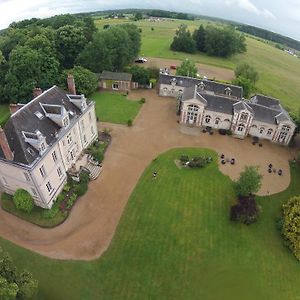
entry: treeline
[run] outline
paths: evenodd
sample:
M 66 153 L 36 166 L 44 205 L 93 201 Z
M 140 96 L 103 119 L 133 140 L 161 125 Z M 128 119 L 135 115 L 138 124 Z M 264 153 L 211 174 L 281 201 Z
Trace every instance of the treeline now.
M 177 31 L 170 47 L 172 51 L 180 51 L 190 53 L 194 53 L 198 50 L 212 56 L 228 57 L 232 55 L 237 53 L 241 53 L 246 51 L 246 42 L 245 38 L 243 34 L 239 34 L 232 26 L 220 27 L 209 25 L 205 27 L 202 25 L 191 34 L 186 25 L 181 25 Z
M 175 19 L 190 20 L 194 20 L 195 18 L 193 15 L 185 13 L 181 13 L 168 11 L 160 10 L 153 10 L 146 12 L 147 15 L 152 17 L 169 18 Z
M 37 86 L 44 90 L 55 84 L 64 86 L 66 79 L 61 74 L 74 73 L 78 79 L 77 89 L 78 93 L 87 93 L 95 89 L 97 85 L 95 72 L 100 72 L 104 69 L 115 71 L 120 70 L 134 59 L 140 48 L 140 31 L 133 25 L 116 26 L 101 33 L 97 31 L 92 18 L 85 16 L 61 15 L 46 19 L 33 19 L 11 24 L 0 36 L 0 102 L 18 102 L 27 103 L 32 97 L 32 89 Z M 80 76 L 80 72 L 85 75 Z M 83 82 L 84 77 L 86 82 Z
M 295 49 L 300 51 L 300 42 L 296 40 L 267 30 L 248 25 L 237 25 L 236 27 L 239 31 L 253 35 L 257 37 L 277 43 L 285 45 L 288 47 Z

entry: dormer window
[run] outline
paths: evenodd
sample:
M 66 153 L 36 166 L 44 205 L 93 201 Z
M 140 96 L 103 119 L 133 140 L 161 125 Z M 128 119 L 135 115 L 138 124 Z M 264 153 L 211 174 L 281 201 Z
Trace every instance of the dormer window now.
M 177 82 L 176 78 L 173 78 L 171 81 L 171 85 L 174 86 L 175 86 Z
M 225 90 L 225 94 L 228 96 L 232 95 L 232 91 L 230 87 L 227 87 Z
M 40 153 L 42 154 L 46 149 L 45 143 L 41 143 L 40 148 Z
M 69 117 L 67 116 L 63 119 L 63 123 L 64 127 L 68 127 L 69 125 Z
M 242 113 L 240 117 L 240 121 L 243 122 L 247 122 L 248 118 L 248 114 L 246 113 Z
M 201 81 L 199 85 L 198 83 L 198 87 L 202 90 L 206 89 L 205 88 L 205 84 Z

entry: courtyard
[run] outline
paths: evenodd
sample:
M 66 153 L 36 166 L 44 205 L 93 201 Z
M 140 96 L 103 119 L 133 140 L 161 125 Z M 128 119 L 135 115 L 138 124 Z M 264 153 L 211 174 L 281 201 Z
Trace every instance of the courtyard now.
M 200 129 L 183 128 L 176 122 L 175 109 L 175 100 L 171 98 L 160 98 L 154 90 L 130 91 L 130 98 L 138 100 L 144 97 L 147 101 L 142 107 L 132 127 L 117 124 L 105 123 L 100 124 L 101 129 L 106 128 L 111 129 L 112 142 L 106 153 L 102 174 L 96 181 L 90 183 L 88 193 L 78 201 L 68 219 L 61 225 L 52 229 L 43 229 L 21 220 L 1 210 L 0 215 L 0 235 L 5 238 L 21 246 L 52 258 L 90 260 L 99 257 L 108 248 L 128 200 L 145 168 L 160 154 L 172 148 L 187 147 L 207 148 L 215 150 L 219 156 L 222 152 L 227 156 L 236 158 L 235 166 L 228 164 L 220 167 L 222 172 L 235 180 L 245 165 L 258 165 L 263 175 L 263 184 L 260 195 L 277 193 L 287 188 L 290 182 L 290 175 L 288 160 L 294 156 L 287 148 L 265 142 L 262 148 L 251 145 L 251 140 L 240 140 L 218 134 L 210 135 L 202 134 Z M 284 176 L 266 173 L 268 164 L 274 163 L 284 171 Z

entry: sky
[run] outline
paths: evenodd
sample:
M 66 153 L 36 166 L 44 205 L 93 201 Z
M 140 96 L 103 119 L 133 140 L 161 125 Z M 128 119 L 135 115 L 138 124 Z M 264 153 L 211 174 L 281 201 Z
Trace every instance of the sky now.
M 222 18 L 236 21 L 256 26 L 286 35 L 296 39 L 300 40 L 300 0 L 163 0 L 145 0 L 141 1 L 125 0 L 32 0 L 28 1 L 22 0 L 0 0 L 0 29 L 6 28 L 11 22 L 34 17 L 42 18 L 65 13 L 87 12 L 101 10 L 128 8 L 154 8 L 175 11 L 186 12 Z

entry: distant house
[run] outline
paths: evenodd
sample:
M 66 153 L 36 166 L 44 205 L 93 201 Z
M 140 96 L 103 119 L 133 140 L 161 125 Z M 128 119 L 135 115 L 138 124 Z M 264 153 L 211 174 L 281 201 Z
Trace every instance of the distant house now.
M 132 82 L 132 74 L 128 73 L 121 72 L 117 72 L 103 71 L 102 73 L 98 75 L 99 79 L 99 87 L 103 89 L 107 89 L 125 91 L 130 91 L 128 90 L 134 89 L 138 87 L 138 83 Z
M 296 126 L 286 110 L 281 105 L 279 100 L 267 96 L 257 95 L 248 100 L 242 98 L 242 88 L 234 85 L 224 84 L 204 79 L 198 79 L 180 76 L 176 76 L 160 74 L 159 83 L 159 95 L 173 97 L 177 98 L 177 112 L 180 116 L 180 123 L 192 126 L 207 127 L 217 129 L 230 130 L 235 137 L 243 138 L 249 135 L 255 137 L 262 139 L 266 139 L 279 144 L 288 145 L 295 131 Z

